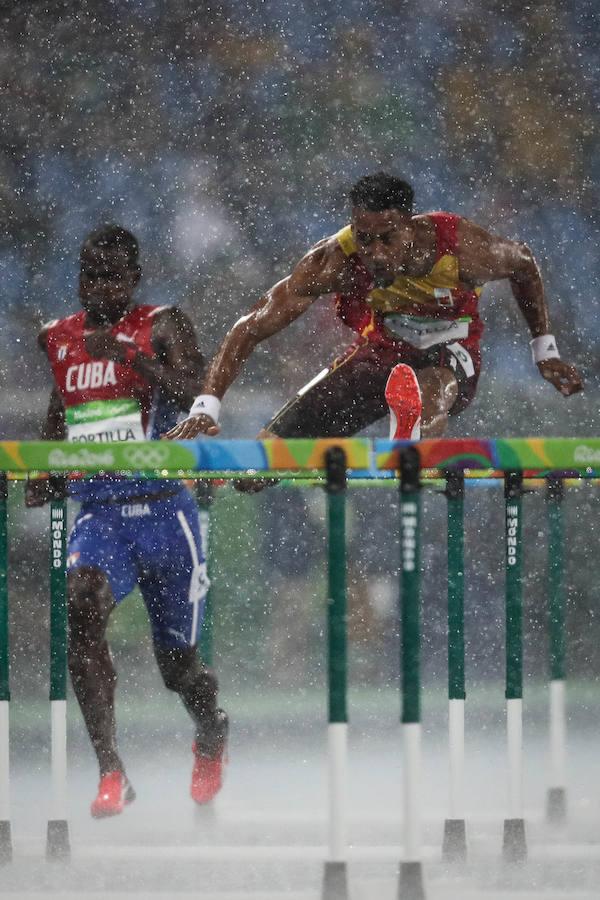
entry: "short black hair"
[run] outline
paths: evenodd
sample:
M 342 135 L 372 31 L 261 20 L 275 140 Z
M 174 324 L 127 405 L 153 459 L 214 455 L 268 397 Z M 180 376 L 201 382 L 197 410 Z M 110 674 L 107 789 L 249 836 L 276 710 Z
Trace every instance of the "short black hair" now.
M 397 209 L 402 212 L 412 214 L 413 208 L 413 189 L 409 183 L 399 178 L 381 171 L 371 175 L 367 175 L 358 180 L 351 189 L 349 195 L 352 206 L 375 212 L 379 212 L 390 209 Z
M 136 237 L 128 230 L 120 226 L 112 224 L 108 224 L 100 227 L 91 232 L 86 238 L 81 249 L 81 255 L 82 259 L 86 250 L 93 247 L 112 248 L 126 251 L 129 265 L 133 268 L 138 267 L 139 247 Z

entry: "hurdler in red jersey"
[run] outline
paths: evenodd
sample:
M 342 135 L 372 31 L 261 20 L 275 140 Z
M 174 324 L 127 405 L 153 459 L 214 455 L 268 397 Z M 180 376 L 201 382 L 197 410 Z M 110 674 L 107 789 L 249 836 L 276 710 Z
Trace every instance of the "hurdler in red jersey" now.
M 152 334 L 155 323 L 167 308 L 163 306 L 135 305 L 107 329 L 108 334 L 122 345 L 125 351 L 123 362 L 107 358 L 92 357 L 86 348 L 86 338 L 97 330 L 86 324 L 86 311 L 81 311 L 64 319 L 49 323 L 44 330 L 44 344 L 64 410 L 65 425 L 69 441 L 82 444 L 112 441 L 138 441 L 156 439 L 177 420 L 178 406 L 133 367 L 132 362 L 139 353 L 149 360 L 157 359 Z M 174 481 L 127 479 L 114 475 L 89 479 L 70 479 L 69 494 L 79 501 L 126 498 L 132 496 L 159 494 L 176 486 Z
M 193 784 L 197 802 L 205 802 L 220 789 L 228 722 L 226 714 L 217 705 L 217 678 L 200 660 L 196 648 L 209 583 L 196 502 L 183 483 L 171 480 L 122 478 L 115 474 L 71 480 L 69 492 L 82 502 L 68 539 L 69 671 L 99 768 L 99 787 L 90 809 L 95 818 L 118 815 L 135 797 L 117 746 L 115 711 L 116 675 L 105 632 L 114 609 L 138 587 L 147 609 L 155 658 L 166 688 L 179 696 L 192 720 L 195 733 Z M 200 385 L 203 361 L 191 322 L 179 309 L 135 304 L 134 293 L 141 275 L 136 238 L 123 228 L 108 225 L 89 234 L 80 250 L 80 312 L 44 327 L 38 339 L 51 364 L 54 384 L 42 437 L 51 440 L 69 440 L 73 447 L 56 449 L 73 468 L 86 454 L 86 446 L 124 441 L 123 455 L 133 470 L 159 468 L 165 451 L 157 441 L 141 447 L 135 442 L 159 437 L 189 403 Z M 38 507 L 54 497 L 45 480 L 34 480 L 26 486 L 26 505 Z
M 421 399 L 418 384 L 405 370 L 410 367 L 416 372 L 433 367 L 447 367 L 454 373 L 458 390 L 448 413 L 455 414 L 466 408 L 475 396 L 481 367 L 480 340 L 483 328 L 478 309 L 481 288 L 472 288 L 460 282 L 457 243 L 458 215 L 436 211 L 423 217 L 430 223 L 434 239 L 433 264 L 430 271 L 418 277 L 399 275 L 384 287 L 376 285 L 373 275 L 361 259 L 351 226 L 347 226 L 334 236 L 346 258 L 352 290 L 334 295 L 336 312 L 340 319 L 359 335 L 357 340 L 314 381 L 308 391 L 304 389 L 278 412 L 266 428 L 279 436 L 294 437 L 307 436 L 307 430 L 316 420 L 322 436 L 350 436 L 390 412 L 394 424 L 390 433 L 395 438 L 418 439 L 420 435 Z M 388 387 L 391 370 L 398 367 L 393 383 Z
M 457 228 L 460 218 L 452 213 L 436 212 L 421 217 L 432 226 L 435 241 L 434 262 L 430 272 L 417 278 L 398 275 L 386 288 L 376 287 L 373 276 L 361 259 L 351 225 L 347 226 L 336 234 L 335 238 L 346 256 L 353 273 L 351 291 L 334 295 L 337 314 L 344 323 L 370 342 L 395 349 L 405 342 L 411 349 L 422 349 L 441 342 L 439 334 L 445 323 L 464 339 L 479 340 L 484 329 L 477 310 L 482 288 L 473 288 L 460 282 L 457 242 Z
M 86 350 L 85 338 L 95 330 L 86 326 L 86 313 L 82 311 L 63 319 L 50 323 L 46 328 L 46 351 L 67 415 L 69 439 L 76 442 L 101 442 L 113 440 L 142 440 L 153 437 L 148 427 L 154 391 L 150 383 L 137 373 L 128 360 L 123 364 L 114 360 L 92 358 Z M 144 305 L 134 307 L 108 330 L 133 357 L 140 352 L 151 358 L 156 357 L 152 341 L 152 328 L 156 317 L 165 307 Z M 131 401 L 117 405 L 110 401 Z
M 486 282 L 508 279 L 512 292 L 530 331 L 533 360 L 540 374 L 566 397 L 582 389 L 582 380 L 576 369 L 560 360 L 554 335 L 549 334 L 549 319 L 539 269 L 529 249 L 522 243 L 498 237 L 464 218 L 445 212 L 413 215 L 413 188 L 401 178 L 382 172 L 360 178 L 350 191 L 351 223 L 311 248 L 291 271 L 260 298 L 247 315 L 240 317 L 225 337 L 212 362 L 200 394 L 187 419 L 169 432 L 170 439 L 188 439 L 202 433 L 214 435 L 222 398 L 256 345 L 287 327 L 323 295 L 334 295 L 338 317 L 358 335 L 353 345 L 313 379 L 273 418 L 261 435 L 274 434 L 285 437 L 349 436 L 386 415 L 385 387 L 392 369 L 398 365 L 410 366 L 415 373 L 422 399 L 422 435 L 435 438 L 445 432 L 449 415 L 461 411 L 474 397 L 479 374 L 481 325 L 478 309 L 479 294 Z

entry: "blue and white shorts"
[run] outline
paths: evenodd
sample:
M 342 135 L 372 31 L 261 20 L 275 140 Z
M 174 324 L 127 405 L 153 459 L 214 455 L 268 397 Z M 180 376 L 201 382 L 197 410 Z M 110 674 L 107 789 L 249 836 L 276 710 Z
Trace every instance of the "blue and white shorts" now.
M 70 535 L 68 545 L 68 568 L 71 573 L 84 566 L 101 570 L 107 577 L 117 605 L 138 585 L 149 615 L 154 643 L 162 646 L 182 648 L 194 645 L 197 641 L 202 623 L 206 595 L 209 585 L 200 531 L 198 511 L 195 501 L 187 489 L 183 486 L 172 496 L 139 502 L 113 503 L 84 502 L 80 510 Z

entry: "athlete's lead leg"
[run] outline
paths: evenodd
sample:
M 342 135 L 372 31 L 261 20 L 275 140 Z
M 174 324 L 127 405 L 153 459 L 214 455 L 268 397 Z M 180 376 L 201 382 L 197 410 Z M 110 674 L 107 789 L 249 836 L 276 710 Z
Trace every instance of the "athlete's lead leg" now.
M 415 371 L 410 366 L 401 363 L 393 367 L 388 378 L 385 389 L 385 397 L 390 411 L 390 439 L 402 439 L 419 440 L 421 436 L 421 415 L 423 406 L 421 392 Z
M 429 367 L 421 370 L 417 373 L 408 365 L 400 363 L 391 370 L 385 389 L 385 397 L 390 411 L 390 439 L 420 440 L 421 436 L 428 438 L 441 436 L 446 430 L 449 412 L 458 397 L 458 384 L 454 375 L 450 369 L 442 367 Z

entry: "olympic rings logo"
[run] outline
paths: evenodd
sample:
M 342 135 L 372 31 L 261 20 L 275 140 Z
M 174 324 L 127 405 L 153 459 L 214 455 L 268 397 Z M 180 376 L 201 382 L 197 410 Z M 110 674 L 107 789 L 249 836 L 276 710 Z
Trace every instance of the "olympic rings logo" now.
M 124 458 L 133 468 L 140 469 L 155 469 L 163 467 L 169 458 L 170 454 L 169 448 L 161 445 L 157 442 L 157 446 L 149 448 L 145 447 L 138 447 L 124 448 L 123 453 Z

